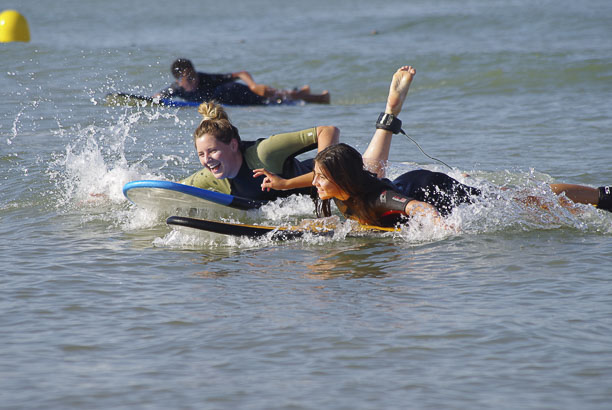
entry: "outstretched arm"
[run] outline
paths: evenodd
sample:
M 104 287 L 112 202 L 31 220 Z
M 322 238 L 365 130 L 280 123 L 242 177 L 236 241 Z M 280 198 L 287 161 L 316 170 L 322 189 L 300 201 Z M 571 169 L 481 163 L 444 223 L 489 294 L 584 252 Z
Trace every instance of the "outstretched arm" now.
M 252 92 L 262 97 L 270 97 L 276 94 L 277 90 L 272 87 L 263 84 L 259 84 L 255 82 L 252 76 L 249 72 L 245 71 L 238 72 L 232 73 L 232 77 L 237 78 L 243 81 L 249 88 Z
M 408 216 L 415 217 L 431 217 L 435 225 L 447 228 L 450 228 L 444 221 L 437 210 L 434 206 L 425 202 L 420 201 L 416 200 L 412 200 L 407 203 L 404 211 Z
M 316 126 L 317 138 L 317 151 L 320 152 L 325 148 L 332 145 L 338 144 L 340 135 L 340 131 L 337 127 L 333 126 Z
M 376 129 L 369 145 L 363 155 L 364 163 L 369 170 L 375 173 L 381 178 L 385 176 L 385 169 L 389 155 L 391 142 L 393 133 L 390 131 L 382 129 Z M 389 90 L 386 107 L 384 113 L 396 116 L 401 112 L 402 106 L 407 94 L 413 78 L 416 73 L 415 69 L 411 66 L 403 66 L 396 71 L 392 79 Z
M 279 190 L 286 190 L 304 188 L 312 185 L 313 173 L 311 172 L 290 179 L 286 179 L 279 176 L 264 169 L 255 169 L 252 177 L 256 178 L 263 175 L 265 177 L 261 185 L 262 191 Z
M 270 191 L 270 189 L 279 190 L 287 190 L 307 187 L 311 186 L 314 175 L 310 172 L 290 179 L 286 179 L 279 176 L 264 169 L 255 169 L 253 176 L 256 178 L 263 175 L 265 176 L 262 186 L 262 190 Z M 337 144 L 339 142 L 340 130 L 334 126 L 316 126 L 317 138 L 317 149 L 319 152 L 329 146 Z
M 246 71 L 241 71 L 237 72 L 233 72 L 232 75 L 233 78 L 237 78 L 241 80 L 250 87 L 257 84 L 250 73 Z

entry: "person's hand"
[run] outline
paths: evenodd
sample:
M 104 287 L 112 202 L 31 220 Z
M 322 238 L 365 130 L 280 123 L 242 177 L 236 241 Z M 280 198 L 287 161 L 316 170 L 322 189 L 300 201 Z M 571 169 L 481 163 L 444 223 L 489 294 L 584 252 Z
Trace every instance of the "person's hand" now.
M 414 217 L 420 217 L 431 218 L 435 226 L 441 227 L 447 230 L 457 232 L 458 228 L 452 224 L 448 224 L 444 219 L 439 213 L 435 207 L 430 204 L 420 201 L 416 200 L 412 200 L 407 203 L 404 211 L 406 215 Z
M 256 178 L 262 176 L 266 176 L 263 180 L 261 185 L 262 191 L 268 191 L 268 193 L 271 189 L 278 190 L 285 190 L 285 184 L 287 180 L 279 176 L 264 169 L 254 169 L 253 172 L 253 177 Z

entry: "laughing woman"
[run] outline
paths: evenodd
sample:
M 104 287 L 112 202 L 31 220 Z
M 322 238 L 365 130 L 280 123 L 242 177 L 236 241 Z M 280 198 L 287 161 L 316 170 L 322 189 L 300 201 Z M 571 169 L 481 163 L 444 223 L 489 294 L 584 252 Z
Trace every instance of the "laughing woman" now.
M 243 141 L 240 136 L 238 130 L 231 122 L 223 107 L 215 103 L 202 103 L 198 109 L 203 118 L 194 133 L 194 143 L 201 164 L 204 168 L 181 181 L 180 183 L 252 199 L 269 200 L 297 193 L 309 193 L 311 188 L 313 160 L 300 161 L 295 157 L 315 148 L 319 151 L 339 141 L 339 130 L 332 126 L 319 126 L 295 132 L 279 134 L 253 141 Z M 253 174 L 253 169 L 264 168 L 292 181 L 291 185 L 285 185 L 283 191 L 262 191 L 263 176 Z

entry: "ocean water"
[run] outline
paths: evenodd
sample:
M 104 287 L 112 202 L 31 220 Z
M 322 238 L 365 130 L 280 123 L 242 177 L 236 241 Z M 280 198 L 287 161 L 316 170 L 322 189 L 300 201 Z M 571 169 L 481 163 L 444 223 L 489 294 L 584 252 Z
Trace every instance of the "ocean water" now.
M 1 7 L 20 11 L 29 22 L 32 42 L 0 44 L 0 348 L 0 409 L 46 408 L 435 409 L 608 409 L 612 396 L 612 214 L 583 205 L 575 215 L 553 204 L 549 212 L 522 207 L 510 196 L 534 194 L 553 201 L 546 183 L 564 182 L 598 186 L 612 183 L 610 140 L 612 136 L 612 4 L 607 1 L 387 1 L 200 1 L 56 1 L 8 0 Z M 333 104 L 227 108 L 245 140 L 320 125 L 339 126 L 342 140 L 364 150 L 384 104 L 391 75 L 399 65 L 411 64 L 418 70 L 401 117 L 406 131 L 428 154 L 450 164 L 451 170 L 427 157 L 405 136 L 394 136 L 390 176 L 418 167 L 439 170 L 492 193 L 510 187 L 496 199 L 460 208 L 449 217 L 458 232 L 441 232 L 426 224 L 382 237 L 309 238 L 285 242 L 230 238 L 166 226 L 165 215 L 133 206 L 122 196 L 121 186 L 134 179 L 179 179 L 199 168 L 191 137 L 199 118 L 195 108 L 107 107 L 103 97 L 112 91 L 151 95 L 170 82 L 170 62 L 180 56 L 190 58 L 199 70 L 210 72 L 250 71 L 257 80 L 283 89 L 309 84 L 314 91 L 330 90 Z M 248 213 L 213 214 L 209 217 L 274 224 L 294 223 L 315 216 L 309 199 L 291 198 Z

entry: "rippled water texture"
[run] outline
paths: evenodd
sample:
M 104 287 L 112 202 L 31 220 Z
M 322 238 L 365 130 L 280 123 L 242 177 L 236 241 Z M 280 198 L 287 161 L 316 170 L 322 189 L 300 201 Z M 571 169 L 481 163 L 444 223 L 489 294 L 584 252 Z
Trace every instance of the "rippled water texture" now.
M 612 183 L 610 160 L 612 73 L 612 5 L 607 1 L 423 1 L 355 2 L 295 1 L 176 2 L 58 1 L 43 3 L 25 0 L 1 5 L 19 10 L 29 21 L 32 42 L 0 44 L 0 340 L 0 408 L 26 408 L 455 409 L 608 409 L 612 400 L 612 214 L 581 205 L 575 214 L 557 206 L 547 183 L 564 182 L 599 186 Z M 421 167 L 445 172 L 490 194 L 487 200 L 457 209 L 448 220 L 458 231 L 438 231 L 428 223 L 377 237 L 349 237 L 341 230 L 332 238 L 311 238 L 282 242 L 225 237 L 166 226 L 164 213 L 138 208 L 125 201 L 121 189 L 126 182 L 141 179 L 179 179 L 199 168 L 191 136 L 200 119 L 195 109 L 106 106 L 106 93 L 123 92 L 151 95 L 170 82 L 169 66 L 176 57 L 190 57 L 200 71 L 212 72 L 250 71 L 257 80 L 283 89 L 309 84 L 314 91 L 330 90 L 331 106 L 229 107 L 228 111 L 245 141 L 322 124 L 339 126 L 342 140 L 364 151 L 384 104 L 391 75 L 399 65 L 411 64 L 418 70 L 401 117 L 406 131 L 430 155 L 450 164 L 452 171 L 422 154 L 410 139 L 394 136 L 390 176 Z M 202 216 L 250 223 L 291 224 L 315 216 L 309 198 L 290 198 L 251 212 L 204 211 Z M 514 199 L 535 194 L 550 202 L 550 211 L 525 207 Z

